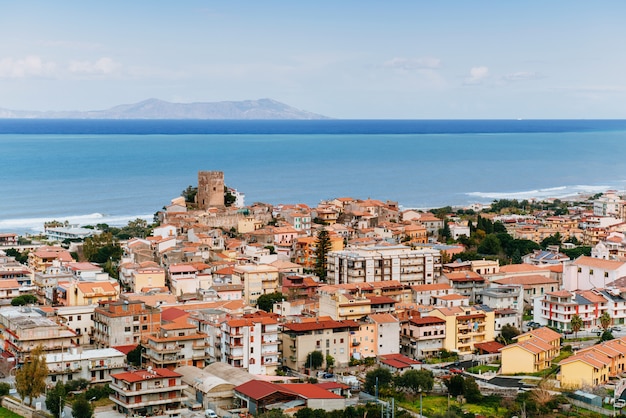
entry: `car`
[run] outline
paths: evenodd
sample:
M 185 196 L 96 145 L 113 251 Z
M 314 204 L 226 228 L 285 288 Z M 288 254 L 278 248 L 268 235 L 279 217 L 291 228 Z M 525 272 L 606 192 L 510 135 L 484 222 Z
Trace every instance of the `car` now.
M 463 370 L 456 368 L 453 368 L 449 369 L 449 372 L 453 374 L 460 374 L 464 373 Z
M 210 409 L 206 409 L 205 412 L 205 417 L 208 418 L 218 418 L 218 416 L 215 412 L 214 410 Z
M 610 329 L 610 330 L 615 332 L 619 332 L 621 331 L 621 327 L 615 326 Z
M 573 334 L 573 331 L 569 329 L 565 329 L 561 331 L 563 332 L 562 333 L 565 335 L 569 335 Z
M 617 399 L 614 404 L 615 408 L 620 408 L 620 409 L 626 406 L 626 400 L 622 399 Z

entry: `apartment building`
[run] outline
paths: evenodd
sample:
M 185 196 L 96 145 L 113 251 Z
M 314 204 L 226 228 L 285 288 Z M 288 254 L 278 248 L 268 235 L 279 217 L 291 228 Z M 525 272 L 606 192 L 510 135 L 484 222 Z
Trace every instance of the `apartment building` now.
M 45 358 L 48 368 L 48 376 L 46 380 L 49 385 L 53 386 L 58 382 L 66 383 L 73 380 L 84 379 L 90 382 L 90 384 L 102 384 L 111 382 L 111 375 L 122 372 L 126 366 L 126 355 L 122 352 L 112 348 L 98 349 L 81 351 L 74 349 L 68 352 L 64 352 L 53 354 L 47 354 Z
M 308 367 L 306 361 L 308 354 L 314 351 L 320 351 L 324 356 L 331 355 L 335 360 L 335 364 L 339 366 L 348 364 L 353 348 L 358 346 L 351 338 L 354 332 L 359 331 L 359 324 L 354 321 L 337 321 L 323 317 L 297 323 L 284 323 L 282 334 L 282 364 L 294 370 L 303 370 Z
M 161 314 L 158 308 L 151 307 L 139 300 L 122 300 L 124 301 L 102 302 L 94 311 L 94 341 L 97 347 L 113 347 L 117 346 L 139 344 L 152 334 L 159 330 L 161 323 Z
M 443 346 L 446 350 L 457 352 L 461 354 L 468 354 L 474 352 L 474 343 L 479 343 L 493 341 L 495 337 L 495 316 L 494 311 L 487 307 L 481 307 L 475 306 L 469 307 L 465 306 L 448 308 L 444 307 L 438 307 L 427 313 L 426 315 L 439 318 L 445 320 L 445 328 Z
M 446 320 L 435 316 L 417 316 L 409 317 L 408 321 L 402 322 L 400 337 L 400 352 L 405 355 L 412 358 L 435 357 L 444 346 L 444 341 L 446 338 Z
M 180 418 L 182 413 L 187 408 L 182 404 L 187 399 L 183 392 L 188 386 L 181 381 L 182 374 L 166 369 L 152 369 L 124 372 L 111 375 L 112 381 L 109 385 L 113 392 L 108 398 L 115 404 L 116 411 L 130 417 L 143 416 L 170 418 Z
M 439 251 L 428 249 L 413 249 L 405 246 L 399 245 L 384 247 L 380 246 L 355 248 L 341 251 L 332 251 L 328 253 L 327 258 L 328 281 L 333 284 L 378 282 L 394 280 L 406 285 L 434 284 L 441 274 L 441 257 Z
M 486 287 L 486 279 L 474 271 L 465 271 L 463 272 L 455 272 L 443 273 L 439 279 L 439 283 L 449 284 L 452 288 L 454 293 L 469 297 L 471 303 L 475 303 L 477 299 L 477 295 Z
M 221 361 L 235 367 L 246 369 L 250 374 L 274 375 L 279 362 L 280 355 L 279 350 L 279 330 L 278 321 L 275 316 L 259 313 L 261 314 L 247 314 L 242 317 L 224 321 L 221 325 Z
M 585 386 L 595 387 L 609 383 L 609 379 L 619 377 L 626 369 L 626 337 L 622 338 L 608 341 L 587 348 L 579 351 L 574 355 L 563 360 L 559 363 L 560 367 L 560 372 L 557 377 L 560 382 L 562 388 L 575 389 Z
M 372 314 L 363 318 L 359 321 L 359 330 L 352 334 L 352 351 L 351 356 L 357 359 L 369 357 L 375 357 L 382 354 L 396 354 L 400 353 L 398 336 L 400 332 L 400 323 L 398 319 L 389 313 Z
M 52 267 L 54 261 L 57 261 L 61 266 L 74 261 L 69 252 L 61 247 L 43 246 L 33 251 L 29 252 L 28 257 L 28 266 L 35 272 L 45 272 L 48 267 Z
M 567 290 L 587 290 L 595 288 L 604 288 L 608 287 L 610 283 L 622 277 L 626 276 L 626 262 L 612 260 L 608 260 L 586 256 L 582 256 L 569 263 L 565 263 L 563 267 L 563 287 Z
M 504 374 L 527 373 L 535 373 L 549 368 L 553 359 L 557 357 L 560 353 L 560 334 L 546 327 L 541 327 L 515 337 L 516 343 L 504 347 L 500 349 L 501 355 L 501 372 Z
M 256 306 L 257 300 L 260 295 L 272 293 L 280 290 L 279 285 L 279 269 L 273 266 L 263 264 L 257 265 L 248 264 L 236 266 L 233 270 L 232 277 L 232 284 L 243 285 L 243 299 L 247 305 Z

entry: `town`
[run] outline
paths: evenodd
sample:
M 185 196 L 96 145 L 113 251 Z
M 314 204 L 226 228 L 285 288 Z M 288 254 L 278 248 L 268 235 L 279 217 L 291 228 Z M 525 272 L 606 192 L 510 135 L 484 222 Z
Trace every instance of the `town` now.
M 626 203 L 616 191 L 561 200 L 501 200 L 487 205 L 427 210 L 403 209 L 397 202 L 339 197 L 311 207 L 304 204 L 244 204 L 244 194 L 227 186 L 223 171 L 200 171 L 197 186 L 190 186 L 155 215 L 153 225 L 139 219 L 120 229 L 104 225 L 72 225 L 58 221 L 47 222 L 43 237 L 25 237 L 12 233 L 0 234 L 0 372 L 10 384 L 12 396 L 5 396 L 3 406 L 25 416 L 28 404 L 43 396 L 49 412 L 60 417 L 71 392 L 92 411 L 95 403 L 122 416 L 184 417 L 190 413 L 211 418 L 277 413 L 308 418 L 306 411 L 361 417 L 369 413 L 405 416 L 562 416 L 616 415 L 625 405 L 626 327 Z M 36 364 L 43 371 L 43 388 L 32 384 Z M 471 409 L 483 399 L 483 409 Z

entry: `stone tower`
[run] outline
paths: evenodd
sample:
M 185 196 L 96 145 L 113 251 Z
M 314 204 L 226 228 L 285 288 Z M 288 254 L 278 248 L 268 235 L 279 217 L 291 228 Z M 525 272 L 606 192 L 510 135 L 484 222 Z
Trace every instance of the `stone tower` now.
M 196 198 L 199 209 L 206 209 L 210 207 L 224 207 L 225 203 L 224 198 L 224 173 L 220 171 L 200 171 L 198 174 L 198 190 Z

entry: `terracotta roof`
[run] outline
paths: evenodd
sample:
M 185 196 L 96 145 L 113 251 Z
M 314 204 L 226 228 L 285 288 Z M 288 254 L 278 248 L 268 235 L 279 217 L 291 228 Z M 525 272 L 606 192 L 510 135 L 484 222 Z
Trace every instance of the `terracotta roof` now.
M 260 380 L 251 380 L 247 382 L 235 387 L 233 390 L 238 392 L 254 400 L 259 400 L 264 398 L 272 394 L 277 392 L 281 392 L 289 394 L 296 395 L 296 394 L 288 389 L 273 383 Z
M 132 345 L 127 345 L 113 346 L 111 347 L 125 354 L 126 355 L 128 355 L 128 353 L 134 350 L 138 345 L 136 344 Z
M 437 283 L 433 284 L 429 284 L 417 285 L 411 286 L 411 289 L 416 292 L 423 292 L 437 290 L 452 290 L 452 287 L 448 284 L 440 283 Z
M 558 284 L 558 280 L 547 277 L 540 275 L 521 275 L 519 276 L 513 276 L 505 278 L 499 279 L 492 281 L 495 283 L 506 285 L 522 285 L 525 289 L 531 286 L 543 284 Z
M 534 265 L 528 264 L 511 264 L 509 265 L 505 265 L 500 267 L 500 273 L 508 273 L 529 272 L 537 272 L 543 270 L 543 268 Z
M 320 383 L 316 383 L 315 385 L 322 388 L 326 390 L 339 389 L 349 389 L 350 387 L 351 386 L 342 383 L 336 382 L 322 382 Z
M 498 342 L 494 341 L 489 341 L 491 342 L 487 342 L 475 343 L 474 346 L 475 348 L 491 354 L 497 354 L 502 347 L 504 347 L 504 345 Z
M 16 289 L 20 287 L 19 282 L 15 279 L 0 279 L 0 288 L 5 289 Z
M 288 323 L 283 323 L 283 328 L 289 330 L 298 332 L 318 330 L 327 329 L 333 329 L 349 327 L 352 328 L 358 328 L 358 323 L 354 321 L 350 320 L 337 321 L 333 320 L 319 320 L 314 322 Z
M 391 314 L 387 313 L 381 313 L 379 314 L 369 314 L 371 315 L 367 316 L 375 322 L 380 323 L 395 323 L 399 322 L 397 318 Z
M 288 384 L 279 384 L 279 386 L 299 395 L 300 396 L 306 399 L 342 399 L 342 396 L 333 393 L 318 385 L 307 383 L 302 383 L 298 384 L 294 383 Z
M 174 377 L 181 377 L 182 375 L 173 371 L 163 368 L 155 368 L 150 371 L 146 370 L 139 370 L 131 372 L 125 372 L 111 375 L 114 379 L 122 380 L 130 383 L 144 381 L 155 379 Z
M 522 337 L 530 335 L 530 336 L 538 338 L 548 343 L 555 340 L 559 340 L 561 336 L 559 333 L 547 327 L 539 327 L 541 328 L 534 329 L 526 333 L 525 333 L 513 338 L 518 339 Z
M 579 266 L 584 266 L 603 269 L 604 270 L 616 270 L 622 267 L 626 263 L 618 261 L 600 259 L 587 256 L 582 256 L 575 260 L 573 264 Z
M 484 282 L 485 280 L 483 277 L 472 271 L 465 271 L 461 272 L 454 272 L 442 274 L 449 280 L 454 282 L 458 282 L 475 281 Z
M 561 365 L 579 361 L 586 363 L 596 368 L 600 369 L 609 365 L 611 361 L 610 358 L 596 351 L 589 351 L 577 354 L 569 357 L 561 361 L 558 365 Z
M 184 317 L 189 315 L 188 312 L 182 310 L 174 307 L 170 307 L 170 308 L 163 309 L 161 315 L 161 319 L 164 321 L 173 321 L 179 318 Z
M 432 316 L 424 316 L 426 317 L 414 318 L 410 319 L 410 323 L 417 325 L 426 325 L 441 324 L 445 324 L 446 320 L 436 317 Z

